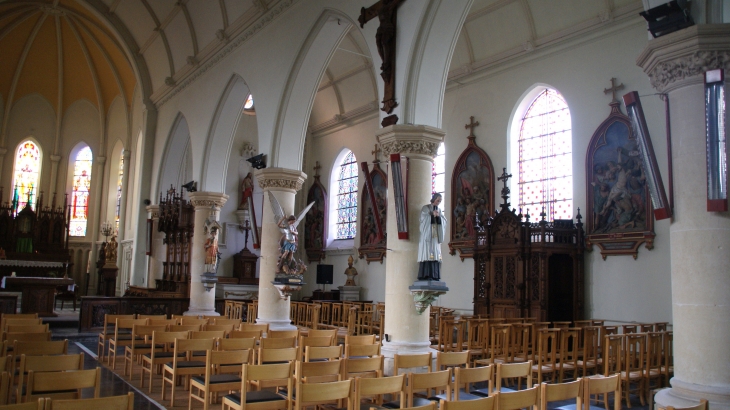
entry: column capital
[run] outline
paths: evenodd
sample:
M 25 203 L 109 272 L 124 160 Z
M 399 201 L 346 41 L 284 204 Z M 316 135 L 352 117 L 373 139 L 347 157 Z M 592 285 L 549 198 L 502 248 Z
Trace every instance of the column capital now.
M 104 156 L 98 156 L 95 158 L 95 162 L 101 165 L 104 165 L 106 161 L 106 157 Z
M 149 205 L 144 209 L 146 209 L 152 219 L 159 219 L 159 205 Z
M 643 68 L 644 72 L 649 76 L 652 86 L 661 92 L 667 92 L 687 85 L 703 83 L 702 75 L 709 70 L 721 68 L 730 69 L 730 24 L 704 24 L 690 27 L 649 41 L 646 47 L 637 59 L 637 65 Z
M 254 171 L 254 175 L 257 179 L 259 186 L 265 191 L 269 190 L 284 191 L 295 193 L 299 191 L 307 177 L 305 173 L 301 171 L 283 168 L 275 168 L 270 168 L 258 169 Z
M 207 192 L 203 191 L 201 192 L 192 192 L 188 194 L 191 203 L 195 208 L 197 210 L 201 208 L 210 208 L 213 206 L 220 208 L 228 201 L 229 196 L 225 194 L 216 192 Z
M 440 143 L 444 141 L 445 133 L 442 129 L 423 125 L 398 125 L 396 124 L 383 128 L 376 133 L 377 139 L 381 146 L 383 153 L 386 157 L 391 154 L 398 153 L 413 157 L 423 157 L 423 159 L 433 160 L 437 153 Z

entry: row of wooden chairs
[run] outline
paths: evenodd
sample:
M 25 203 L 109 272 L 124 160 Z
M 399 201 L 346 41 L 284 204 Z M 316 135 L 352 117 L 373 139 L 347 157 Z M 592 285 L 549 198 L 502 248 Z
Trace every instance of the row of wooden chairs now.
M 258 300 L 254 300 L 250 302 L 231 300 L 226 300 L 224 307 L 224 316 L 229 319 L 238 319 L 247 323 L 255 323 L 257 317 L 258 307 Z
M 96 410 L 101 409 L 128 410 L 132 410 L 134 406 L 134 393 L 130 392 L 127 395 L 106 397 L 102 398 L 76 399 L 64 399 L 40 398 L 36 401 L 31 401 L 22 404 L 0 405 L 0 410 Z

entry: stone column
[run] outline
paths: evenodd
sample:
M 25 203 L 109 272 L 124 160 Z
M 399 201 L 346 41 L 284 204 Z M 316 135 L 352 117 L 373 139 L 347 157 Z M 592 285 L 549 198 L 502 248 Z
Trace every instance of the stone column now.
M 149 258 L 148 263 L 148 271 L 146 283 L 148 288 L 154 288 L 156 285 L 155 279 L 162 279 L 163 273 L 163 262 L 165 259 L 165 248 L 163 242 L 164 233 L 158 232 L 159 218 L 159 205 L 147 205 L 146 209 L 152 221 L 152 253 Z
M 671 256 L 672 308 L 674 339 L 674 364 L 675 374 L 671 381 L 672 388 L 659 392 L 654 399 L 658 406 L 684 407 L 697 403 L 700 398 L 708 399 L 713 410 L 730 408 L 730 366 L 727 361 L 730 351 L 730 278 L 727 271 L 730 264 L 730 219 L 727 212 L 707 212 L 706 142 L 703 73 L 708 70 L 725 67 L 726 75 L 730 74 L 730 24 L 716 25 L 697 25 L 650 41 L 637 62 L 649 76 L 654 87 L 659 91 L 668 94 L 670 105 L 675 200 L 674 217 L 670 228 Z
M 288 216 L 294 213 L 295 195 L 301 188 L 303 183 L 307 176 L 301 171 L 282 168 L 267 168 L 256 170 L 254 174 L 259 185 L 264 190 L 264 199 L 262 215 L 260 221 L 262 228 L 260 250 L 261 250 L 259 280 L 259 303 L 257 323 L 268 323 L 271 330 L 288 330 L 296 328 L 290 322 L 290 299 L 281 299 L 279 292 L 273 285 L 279 253 L 279 240 L 281 236 L 281 232 L 276 224 L 267 192 L 272 192 Z M 304 227 L 300 224 L 300 229 Z
M 215 311 L 215 288 L 206 291 L 201 281 L 201 276 L 204 272 L 205 252 L 204 246 L 208 235 L 204 233 L 206 220 L 210 217 L 212 207 L 215 206 L 219 209 L 225 204 L 229 197 L 228 195 L 222 193 L 210 192 L 189 192 L 190 203 L 195 207 L 194 224 L 194 229 L 190 262 L 190 302 L 188 311 L 184 312 L 184 315 L 189 316 L 207 315 L 212 316 L 219 315 Z M 219 215 L 215 215 L 216 220 Z
M 432 190 L 432 171 L 433 159 L 445 135 L 444 131 L 433 127 L 417 125 L 394 125 L 382 129 L 376 135 L 387 161 L 390 154 L 400 153 L 409 158 L 407 188 L 409 240 L 398 239 L 398 235 L 392 178 L 389 170 L 388 192 L 387 239 L 388 250 L 386 268 L 385 305 L 385 333 L 390 341 L 384 341 L 382 351 L 385 358 L 385 373 L 391 376 L 392 372 L 394 354 L 416 354 L 430 351 L 429 330 L 429 309 L 418 315 L 409 288 L 417 279 L 418 274 L 417 253 L 420 234 L 419 221 L 421 208 L 430 202 Z

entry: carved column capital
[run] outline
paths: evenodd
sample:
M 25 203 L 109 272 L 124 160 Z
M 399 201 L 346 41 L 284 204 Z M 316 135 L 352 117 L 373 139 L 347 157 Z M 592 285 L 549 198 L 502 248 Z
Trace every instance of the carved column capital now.
M 394 125 L 383 128 L 376 135 L 386 160 L 390 154 L 400 153 L 410 157 L 431 160 L 436 156 L 440 143 L 444 141 L 445 131 L 434 127 L 419 125 Z
M 104 165 L 106 161 L 106 157 L 104 156 L 97 156 L 94 162 L 95 162 L 101 165 Z
M 305 173 L 300 171 L 283 168 L 265 168 L 261 169 L 255 170 L 254 175 L 257 179 L 259 186 L 265 191 L 269 190 L 280 191 L 285 191 L 295 193 L 299 191 L 307 177 Z
M 637 59 L 637 63 L 649 77 L 653 86 L 660 92 L 667 92 L 688 85 L 702 83 L 704 71 L 721 68 L 730 69 L 730 24 L 704 24 L 690 27 L 649 41 L 645 49 Z
M 146 209 L 149 214 L 151 219 L 159 219 L 159 205 L 149 205 L 145 207 L 147 208 Z
M 192 192 L 188 194 L 191 203 L 194 207 L 197 210 L 201 208 L 210 208 L 213 206 L 220 208 L 226 203 L 229 197 L 228 195 L 222 193 L 212 192 L 206 192 Z

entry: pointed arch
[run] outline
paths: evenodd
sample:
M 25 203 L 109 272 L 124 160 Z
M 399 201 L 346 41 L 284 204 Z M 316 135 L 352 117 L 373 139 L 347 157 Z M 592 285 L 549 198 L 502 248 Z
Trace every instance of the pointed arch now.
M 40 186 L 43 156 L 43 151 L 39 142 L 32 136 L 28 136 L 18 144 L 14 152 L 14 157 L 11 190 L 11 201 L 18 200 L 17 210 L 24 208 L 31 194 L 31 205 L 37 202 L 38 195 L 40 191 Z
M 83 237 L 87 236 L 87 223 L 89 219 L 89 206 L 92 180 L 93 154 L 88 144 L 84 142 L 79 142 L 71 151 L 69 158 L 69 178 L 71 195 L 69 199 L 71 208 L 71 217 L 69 227 L 69 236 Z
M 327 242 L 328 246 L 335 240 L 348 240 L 353 241 L 357 233 L 358 197 L 358 178 L 359 174 L 357 160 L 354 153 L 349 148 L 342 148 L 340 152 L 336 157 L 332 166 L 329 184 L 331 193 L 329 197 L 328 234 Z
M 180 168 L 181 164 L 185 163 L 185 154 L 190 144 L 190 134 L 187 121 L 185 116 L 179 112 L 173 123 L 165 145 L 162 162 L 157 181 L 156 191 L 167 190 L 170 185 L 179 188 L 179 182 Z
M 108 154 L 109 162 L 108 182 L 104 185 L 107 187 L 106 218 L 101 220 L 111 221 L 114 224 L 116 229 L 119 229 L 119 223 L 121 215 L 121 209 L 124 205 L 122 195 L 122 185 L 124 166 L 124 157 L 123 152 L 125 148 L 121 140 L 117 140 Z

